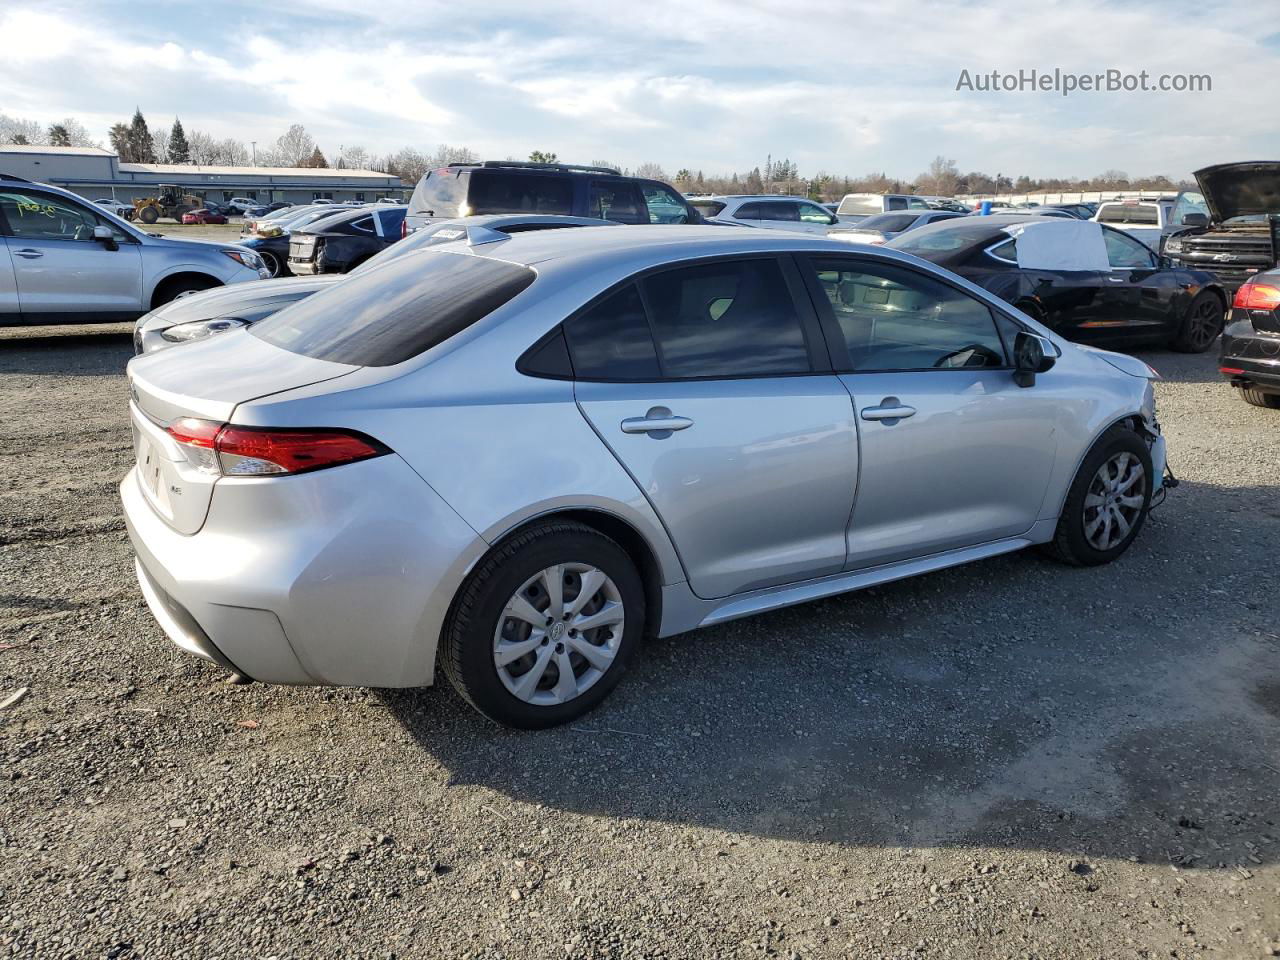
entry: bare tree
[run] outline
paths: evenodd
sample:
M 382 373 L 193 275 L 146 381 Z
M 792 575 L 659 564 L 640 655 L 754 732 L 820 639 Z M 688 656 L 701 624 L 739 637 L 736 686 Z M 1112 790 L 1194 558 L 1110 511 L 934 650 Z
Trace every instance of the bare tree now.
M 31 144 L 42 144 L 46 142 L 46 132 L 39 122 L 0 114 L 0 143 Z
M 938 196 L 952 196 L 957 193 L 960 180 L 960 174 L 954 160 L 938 155 L 931 163 L 927 171 L 919 176 L 916 181 L 916 191 L 922 194 Z
M 268 156 L 276 161 L 273 165 L 292 167 L 306 166 L 316 148 L 316 143 L 301 124 L 292 124 L 286 133 L 277 139 L 274 153 Z
M 187 135 L 189 162 L 197 165 L 248 166 L 250 159 L 249 152 L 245 144 L 232 138 L 216 139 L 205 132 L 193 129 Z
M 647 179 L 666 181 L 668 178 L 666 172 L 660 164 L 651 161 L 639 164 L 635 170 L 635 176 Z

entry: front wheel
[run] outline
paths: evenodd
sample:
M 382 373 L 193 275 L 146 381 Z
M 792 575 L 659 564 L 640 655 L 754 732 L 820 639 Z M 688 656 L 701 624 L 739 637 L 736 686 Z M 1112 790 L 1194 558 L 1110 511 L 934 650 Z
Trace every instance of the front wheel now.
M 1177 333 L 1170 343 L 1171 348 L 1179 352 L 1192 353 L 1201 353 L 1207 351 L 1221 333 L 1225 323 L 1225 308 L 1221 299 L 1215 294 L 1209 291 L 1201 291 L 1190 303 Z
M 588 526 L 570 522 L 553 522 L 534 527 L 507 540 L 486 557 L 463 585 L 443 632 L 441 657 L 445 673 L 462 696 L 488 718 L 516 728 L 535 729 L 571 722 L 598 705 L 617 684 L 643 633 L 646 599 L 639 574 L 625 551 L 616 542 Z
M 1147 516 L 1154 487 L 1150 451 L 1141 436 L 1121 424 L 1103 434 L 1086 457 L 1069 489 L 1053 540 L 1044 548 L 1053 558 L 1071 565 L 1084 566 L 1110 563 L 1126 551 L 1136 537 Z
M 259 251 L 259 254 L 262 258 L 272 278 L 280 276 L 281 268 L 281 263 L 279 258 L 276 254 L 266 251 Z

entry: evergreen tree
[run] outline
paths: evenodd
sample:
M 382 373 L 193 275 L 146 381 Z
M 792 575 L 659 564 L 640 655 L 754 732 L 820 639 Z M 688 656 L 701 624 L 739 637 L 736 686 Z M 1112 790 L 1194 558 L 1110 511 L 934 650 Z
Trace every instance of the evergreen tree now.
M 140 109 L 136 107 L 135 112 L 128 128 L 128 136 L 127 140 L 129 155 L 127 162 L 140 163 L 156 163 L 154 144 L 149 129 Z M 121 156 L 120 160 L 125 161 L 125 157 Z
M 306 162 L 306 166 L 314 168 L 327 168 L 328 164 L 323 154 L 317 145 Z
M 167 155 L 167 162 L 174 164 L 185 164 L 190 162 L 190 148 L 183 128 L 179 119 L 176 117 L 169 135 Z
M 61 147 L 68 147 L 72 145 L 70 135 L 65 125 L 56 123 L 50 126 L 48 132 L 48 140 L 50 146 Z

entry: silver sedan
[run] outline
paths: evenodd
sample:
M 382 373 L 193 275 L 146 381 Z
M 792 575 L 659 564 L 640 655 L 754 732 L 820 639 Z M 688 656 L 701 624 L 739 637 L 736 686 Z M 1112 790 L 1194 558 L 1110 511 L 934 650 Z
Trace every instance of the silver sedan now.
M 666 635 L 1037 545 L 1074 566 L 1115 561 L 1136 538 L 1164 475 L 1164 444 L 1155 416 L 1151 368 L 1136 359 L 1070 344 L 975 286 L 910 255 L 798 234 L 708 227 L 539 231 L 482 244 L 429 246 L 345 279 L 251 326 L 178 349 L 135 358 L 129 368 L 136 464 L 120 486 L 141 588 L 157 620 L 178 646 L 249 678 L 272 683 L 429 686 L 440 669 L 473 705 L 495 720 L 527 729 L 570 721 L 600 702 L 621 678 L 644 635 Z

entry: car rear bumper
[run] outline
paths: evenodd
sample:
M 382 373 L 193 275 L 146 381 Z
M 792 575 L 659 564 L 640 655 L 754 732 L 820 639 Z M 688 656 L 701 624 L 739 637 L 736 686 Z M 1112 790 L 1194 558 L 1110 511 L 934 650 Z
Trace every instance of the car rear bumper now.
M 1265 392 L 1280 392 L 1280 335 L 1259 333 L 1249 321 L 1234 321 L 1225 327 L 1222 337 L 1219 364 L 1220 372 L 1229 379 L 1232 386 L 1259 389 Z
M 171 641 L 188 652 L 262 682 L 399 687 L 428 685 L 432 682 L 436 644 L 452 598 L 471 564 L 482 555 L 487 545 L 395 454 L 300 476 L 218 480 L 204 526 L 194 535 L 178 534 L 152 509 L 140 489 L 135 469 L 128 473 L 119 487 L 141 590 L 154 616 Z

